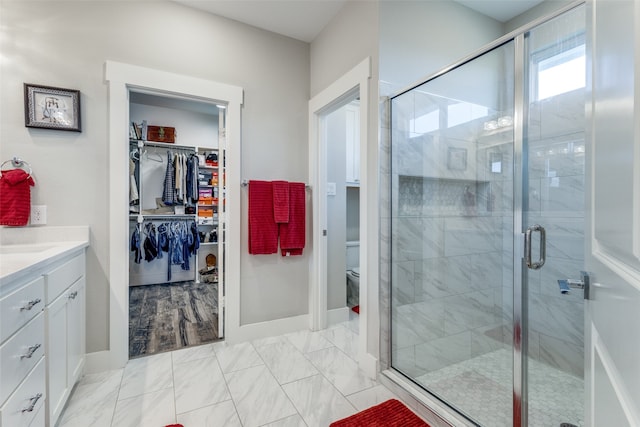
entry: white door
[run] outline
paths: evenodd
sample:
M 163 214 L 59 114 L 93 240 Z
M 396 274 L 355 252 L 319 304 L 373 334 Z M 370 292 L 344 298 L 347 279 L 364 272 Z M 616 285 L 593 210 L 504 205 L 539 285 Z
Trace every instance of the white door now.
M 590 122 L 588 139 L 587 182 L 587 207 L 591 209 L 587 216 L 586 266 L 591 275 L 590 299 L 586 303 L 585 339 L 586 344 L 585 375 L 587 393 L 586 418 L 588 426 L 640 426 L 640 161 L 640 112 L 634 110 L 634 103 L 640 99 L 640 93 L 634 83 L 638 81 L 634 64 L 640 52 L 638 41 L 640 18 L 640 3 L 632 0 L 619 1 L 593 0 L 588 3 L 588 37 L 592 59 Z

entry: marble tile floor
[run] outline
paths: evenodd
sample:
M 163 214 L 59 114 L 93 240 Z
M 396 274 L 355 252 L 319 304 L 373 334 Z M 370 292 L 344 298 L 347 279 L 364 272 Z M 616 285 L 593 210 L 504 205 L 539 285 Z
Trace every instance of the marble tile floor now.
M 357 315 L 350 321 L 339 324 L 319 332 L 304 331 L 232 345 L 220 342 L 192 347 L 130 360 L 124 369 L 84 376 L 75 387 L 58 423 L 58 427 L 160 427 L 179 422 L 186 427 L 222 426 L 227 427 L 326 427 L 334 421 L 396 396 L 382 385 L 366 377 L 358 368 L 354 358 L 354 344 L 357 340 Z
M 510 370 L 512 363 L 512 353 L 504 348 L 417 377 L 416 381 L 446 401 L 453 403 L 459 408 L 463 409 L 467 415 L 485 427 L 502 427 L 511 425 L 512 409 L 511 411 L 512 381 Z M 580 427 L 584 425 L 583 417 L 584 383 L 582 379 L 535 360 L 529 360 L 528 380 L 529 384 L 529 427 L 557 427 L 564 423 L 570 423 Z

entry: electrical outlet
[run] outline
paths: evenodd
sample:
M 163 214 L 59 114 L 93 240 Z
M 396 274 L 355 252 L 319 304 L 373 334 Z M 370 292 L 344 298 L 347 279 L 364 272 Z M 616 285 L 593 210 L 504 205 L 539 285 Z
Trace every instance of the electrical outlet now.
M 45 225 L 47 222 L 47 205 L 34 205 L 31 209 L 31 222 L 30 220 L 31 225 Z

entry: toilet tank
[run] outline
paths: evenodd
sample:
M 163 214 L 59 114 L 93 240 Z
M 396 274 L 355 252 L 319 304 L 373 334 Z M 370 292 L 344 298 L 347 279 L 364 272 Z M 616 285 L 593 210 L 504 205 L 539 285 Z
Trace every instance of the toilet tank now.
M 355 267 L 359 267 L 359 241 L 346 241 L 346 265 L 347 271 Z

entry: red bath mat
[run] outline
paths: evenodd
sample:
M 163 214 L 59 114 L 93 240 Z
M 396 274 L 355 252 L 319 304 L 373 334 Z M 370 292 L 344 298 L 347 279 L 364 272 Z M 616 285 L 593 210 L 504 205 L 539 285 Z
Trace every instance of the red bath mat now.
M 329 427 L 430 427 L 427 423 L 422 420 L 403 404 L 399 401 L 395 399 L 391 399 L 341 420 L 333 422 Z
M 353 311 L 358 314 L 359 314 L 359 305 L 355 305 L 357 306 L 354 306 L 350 309 Z

